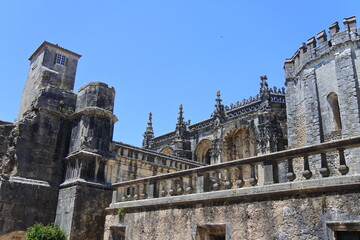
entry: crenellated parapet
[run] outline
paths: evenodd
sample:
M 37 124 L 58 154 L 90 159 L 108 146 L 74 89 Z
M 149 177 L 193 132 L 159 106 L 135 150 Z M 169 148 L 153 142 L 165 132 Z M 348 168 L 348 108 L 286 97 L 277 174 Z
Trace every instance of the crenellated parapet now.
M 286 81 L 292 80 L 300 72 L 310 64 L 320 60 L 325 57 L 335 52 L 339 49 L 345 46 L 358 43 L 360 40 L 360 28 L 357 28 L 356 23 L 356 16 L 351 16 L 353 17 L 343 18 L 344 30 L 340 32 L 340 28 L 338 22 L 333 23 L 329 28 L 329 39 L 325 30 L 320 31 L 316 36 L 309 38 L 306 42 L 302 44 L 292 57 L 287 59 L 284 64 L 285 75 Z

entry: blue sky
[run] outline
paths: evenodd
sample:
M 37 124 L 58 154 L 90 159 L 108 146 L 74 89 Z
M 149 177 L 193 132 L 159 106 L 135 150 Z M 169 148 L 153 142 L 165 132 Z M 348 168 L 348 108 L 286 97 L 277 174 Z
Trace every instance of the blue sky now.
M 250 96 L 254 96 L 259 92 L 260 75 L 267 75 L 270 86 L 284 87 L 283 63 L 285 59 L 291 57 L 302 43 L 322 30 L 327 30 L 333 22 L 338 21 L 343 31 L 342 18 L 356 15 L 360 26 L 360 0 L 326 1 L 283 1 L 197 0 L 167 1 L 163 0 L 123 1 L 38 1 L 10 1 L 0 0 L 0 51 L 3 55 L 0 59 L 0 120 L 14 121 L 17 116 L 22 91 L 26 80 L 29 64 L 28 58 L 44 40 L 61 46 L 82 55 L 78 67 L 75 89 L 90 81 L 102 81 L 116 88 L 115 113 L 119 120 L 115 126 L 114 140 L 140 146 L 147 121 L 149 112 L 153 112 L 153 124 L 156 137 L 175 129 L 179 104 L 183 104 L 185 121 L 189 119 L 193 123 L 209 118 L 214 108 L 216 91 L 220 89 L 224 104 L 234 103 Z

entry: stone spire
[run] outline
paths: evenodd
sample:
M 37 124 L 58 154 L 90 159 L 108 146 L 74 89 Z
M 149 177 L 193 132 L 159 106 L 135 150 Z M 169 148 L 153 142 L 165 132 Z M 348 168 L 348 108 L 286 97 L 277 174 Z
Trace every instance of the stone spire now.
M 184 158 L 191 159 L 191 151 L 190 136 L 189 132 L 188 123 L 184 122 L 183 111 L 183 106 L 184 105 L 180 104 L 179 109 L 179 115 L 177 119 L 178 120 L 176 125 L 175 136 L 174 141 L 173 139 L 174 149 L 174 155 L 180 157 Z
M 153 133 L 152 120 L 152 114 L 150 111 L 149 116 L 148 124 L 146 130 L 145 134 L 146 133 L 148 133 L 153 134 L 154 132 Z
M 218 90 L 216 96 L 218 97 L 214 100 L 216 100 L 216 105 L 215 106 L 217 110 L 221 108 L 221 105 L 222 99 L 220 98 L 221 96 L 220 90 Z
M 225 113 L 224 105 L 222 103 L 221 95 L 219 90 L 216 95 L 218 97 L 214 100 L 216 101 L 215 108 L 213 115 L 217 120 L 217 122 L 221 123 L 225 121 L 226 114 Z
M 260 110 L 265 111 L 269 111 L 270 105 L 270 91 L 268 87 L 267 78 L 267 76 L 265 75 L 261 76 L 260 77 L 261 81 L 260 86 L 260 96 L 261 102 L 262 102 L 260 106 Z
M 180 104 L 179 109 L 179 115 L 178 119 L 177 128 L 182 126 L 184 122 L 183 113 L 183 108 L 182 104 Z
M 146 130 L 143 135 L 144 137 L 143 142 L 142 144 L 144 148 L 150 148 L 150 142 L 153 137 L 154 137 L 154 133 L 152 125 L 152 114 L 150 111 L 149 115 L 149 119 L 148 121 Z

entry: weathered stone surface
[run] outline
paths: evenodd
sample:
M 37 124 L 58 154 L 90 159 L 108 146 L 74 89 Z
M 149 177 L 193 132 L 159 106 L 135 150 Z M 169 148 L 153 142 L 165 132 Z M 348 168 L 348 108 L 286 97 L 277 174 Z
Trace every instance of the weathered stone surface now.
M 11 232 L 15 230 L 25 230 L 30 226 L 37 222 L 48 223 L 52 222 L 55 218 L 55 214 L 57 203 L 58 189 L 50 186 L 48 183 L 39 181 L 32 181 L 25 179 L 11 177 L 10 180 L 1 180 L 0 183 L 0 235 Z
M 352 205 L 359 200 L 359 192 L 336 191 L 334 192 L 323 192 L 312 194 L 301 194 L 289 197 L 268 197 L 257 199 L 233 201 L 209 202 L 187 205 L 171 205 L 167 207 L 157 207 L 125 209 L 126 215 L 121 219 L 114 213 L 108 214 L 106 219 L 105 240 L 110 236 L 110 225 L 126 226 L 126 237 L 133 240 L 140 239 L 194 239 L 196 232 L 196 226 L 208 224 L 227 224 L 231 239 L 305 239 L 332 239 L 333 233 L 326 225 L 326 221 L 359 220 L 360 207 Z
M 65 230 L 68 235 L 70 240 L 100 240 L 103 236 L 103 229 L 105 221 L 105 209 L 111 202 L 112 191 L 108 188 L 101 188 L 89 185 L 76 185 L 61 189 L 59 195 L 59 202 L 57 211 L 56 222 L 59 226 Z

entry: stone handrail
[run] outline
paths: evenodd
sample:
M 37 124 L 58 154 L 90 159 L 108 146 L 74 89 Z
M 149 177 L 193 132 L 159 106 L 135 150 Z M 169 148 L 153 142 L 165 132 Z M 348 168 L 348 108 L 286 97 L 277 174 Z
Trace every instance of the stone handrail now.
M 331 177 L 326 158 L 326 153 L 333 152 L 338 152 L 338 170 L 340 175 L 345 175 L 349 172 L 349 168 L 346 163 L 344 150 L 360 147 L 360 137 L 346 139 L 340 140 L 273 153 L 265 155 L 236 160 L 219 164 L 195 168 L 171 173 L 116 183 L 112 184 L 114 191 L 113 198 L 113 202 L 128 201 L 138 200 L 148 198 L 159 198 L 186 194 L 197 193 L 256 186 L 276 184 L 278 176 L 273 167 L 275 163 L 281 164 L 285 173 L 286 181 L 304 181 L 315 178 L 313 173 L 320 173 L 322 178 Z M 302 162 L 301 171 L 294 171 L 293 160 L 299 158 Z M 321 167 L 315 170 L 313 165 L 310 167 L 309 160 L 317 157 Z M 295 172 L 302 174 L 302 179 L 297 179 Z
M 185 169 L 192 168 L 200 166 L 204 166 L 205 164 L 197 162 L 187 159 L 175 156 L 168 155 L 157 152 L 149 149 L 141 148 L 119 142 L 113 141 L 113 148 L 116 156 L 125 156 L 130 159 L 143 161 L 159 165 L 167 166 L 172 168 L 179 169 Z

